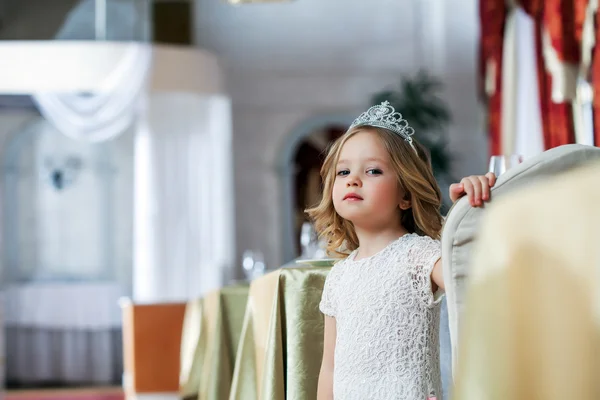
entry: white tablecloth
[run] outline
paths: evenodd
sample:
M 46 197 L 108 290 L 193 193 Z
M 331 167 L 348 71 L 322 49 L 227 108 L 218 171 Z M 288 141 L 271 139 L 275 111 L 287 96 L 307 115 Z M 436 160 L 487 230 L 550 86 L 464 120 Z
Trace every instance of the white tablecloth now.
M 120 328 L 121 324 L 120 309 L 118 303 L 122 291 L 117 283 L 36 283 L 25 285 L 11 285 L 3 292 L 4 322 L 6 328 L 7 356 L 6 360 L 8 380 L 23 383 L 52 382 L 77 383 L 112 383 L 120 372 L 122 362 Z
M 121 293 L 119 285 L 115 283 L 37 283 L 25 285 L 11 285 L 4 291 L 5 324 L 15 326 L 40 327 L 51 329 L 88 329 L 93 330 L 117 327 L 121 325 L 120 309 L 118 303 Z

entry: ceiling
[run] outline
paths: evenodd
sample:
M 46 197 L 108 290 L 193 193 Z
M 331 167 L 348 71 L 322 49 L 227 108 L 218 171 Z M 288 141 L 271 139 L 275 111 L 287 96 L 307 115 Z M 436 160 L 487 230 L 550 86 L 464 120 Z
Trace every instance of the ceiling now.
M 195 23 L 195 43 L 215 52 L 225 60 L 231 68 L 296 71 L 308 68 L 315 70 L 336 68 L 342 72 L 369 69 L 395 70 L 406 66 L 408 59 L 413 58 L 415 49 L 414 24 L 415 5 L 419 0 L 298 0 L 280 3 L 249 4 L 238 6 L 229 5 L 222 0 L 196 0 Z
M 415 36 L 416 6 L 420 0 L 327 0 L 297 0 L 280 3 L 262 3 L 234 6 L 222 0 L 194 0 L 194 43 L 202 47 L 211 50 L 219 55 L 229 69 L 258 70 L 282 70 L 291 73 L 295 71 L 336 69 L 343 73 L 366 70 L 377 70 L 388 71 L 406 68 L 416 56 L 416 50 L 420 44 Z M 31 40 L 50 39 L 59 31 L 69 12 L 78 4 L 78 0 L 0 0 L 0 19 L 6 22 L 0 25 L 0 40 Z M 80 18 L 72 18 L 69 29 L 63 29 L 61 37 L 87 38 L 91 31 L 90 22 L 93 18 L 82 18 L 93 12 L 93 0 L 83 0 L 78 6 Z M 132 1 L 109 0 L 108 5 L 117 12 L 108 21 L 121 21 L 124 29 L 131 29 L 132 17 L 116 9 L 126 9 L 116 5 Z M 117 24 L 111 30 L 119 30 Z

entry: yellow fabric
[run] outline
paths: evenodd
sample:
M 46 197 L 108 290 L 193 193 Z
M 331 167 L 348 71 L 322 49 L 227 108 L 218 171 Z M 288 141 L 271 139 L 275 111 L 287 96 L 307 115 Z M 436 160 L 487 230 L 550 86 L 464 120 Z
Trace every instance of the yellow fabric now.
M 221 400 L 229 397 L 234 362 L 243 322 L 244 313 L 248 296 L 248 286 L 234 286 L 224 288 L 208 293 L 203 299 L 190 302 L 187 307 L 182 338 L 186 338 L 186 342 L 191 343 L 196 338 L 193 360 L 190 367 L 183 370 L 183 361 L 190 353 L 191 344 L 185 347 L 186 355 L 182 346 L 182 375 L 180 393 L 182 398 L 196 397 L 200 400 Z
M 183 399 L 197 394 L 200 383 L 201 360 L 203 359 L 204 347 L 204 341 L 201 341 L 202 315 L 202 299 L 195 299 L 188 302 L 186 306 L 182 331 L 180 358 L 180 394 Z
M 600 282 L 600 187 L 597 183 L 600 176 L 600 164 L 560 176 L 533 188 L 529 188 L 502 199 L 492 206 L 483 222 L 481 235 L 475 251 L 461 334 L 453 399 L 458 400 L 529 400 L 533 399 L 556 400 L 572 399 L 589 400 L 600 398 L 600 381 L 596 378 L 600 367 L 600 302 L 598 286 Z
M 303 267 L 281 269 L 268 274 L 252 282 L 235 366 L 230 398 L 232 400 L 254 400 L 315 399 L 323 345 L 323 317 L 318 308 L 326 276 L 331 268 Z
M 238 348 L 230 391 L 230 400 L 257 400 L 256 372 L 255 355 L 253 316 L 251 302 L 248 301 Z

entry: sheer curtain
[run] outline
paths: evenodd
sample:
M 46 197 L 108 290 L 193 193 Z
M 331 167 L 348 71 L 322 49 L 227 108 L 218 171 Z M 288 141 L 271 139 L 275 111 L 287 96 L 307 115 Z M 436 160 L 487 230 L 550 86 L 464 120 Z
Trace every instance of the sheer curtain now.
M 233 219 L 233 185 L 230 101 L 222 96 L 204 96 L 188 93 L 156 93 L 151 95 L 147 107 L 147 121 L 139 126 L 135 141 L 135 200 L 133 297 L 136 302 L 180 301 L 199 296 L 211 289 L 221 286 L 228 278 L 235 257 Z

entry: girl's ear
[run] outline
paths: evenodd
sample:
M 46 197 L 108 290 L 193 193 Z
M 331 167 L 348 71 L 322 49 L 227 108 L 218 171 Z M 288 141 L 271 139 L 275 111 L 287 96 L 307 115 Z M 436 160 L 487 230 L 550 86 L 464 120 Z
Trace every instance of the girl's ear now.
M 399 198 L 400 196 L 399 207 L 400 209 L 404 211 L 411 208 L 411 198 L 410 193 L 406 192 L 403 191 L 405 190 L 400 189 Z
M 404 211 L 405 210 L 407 210 L 411 208 L 411 201 L 406 199 L 402 199 L 399 204 L 400 209 Z

